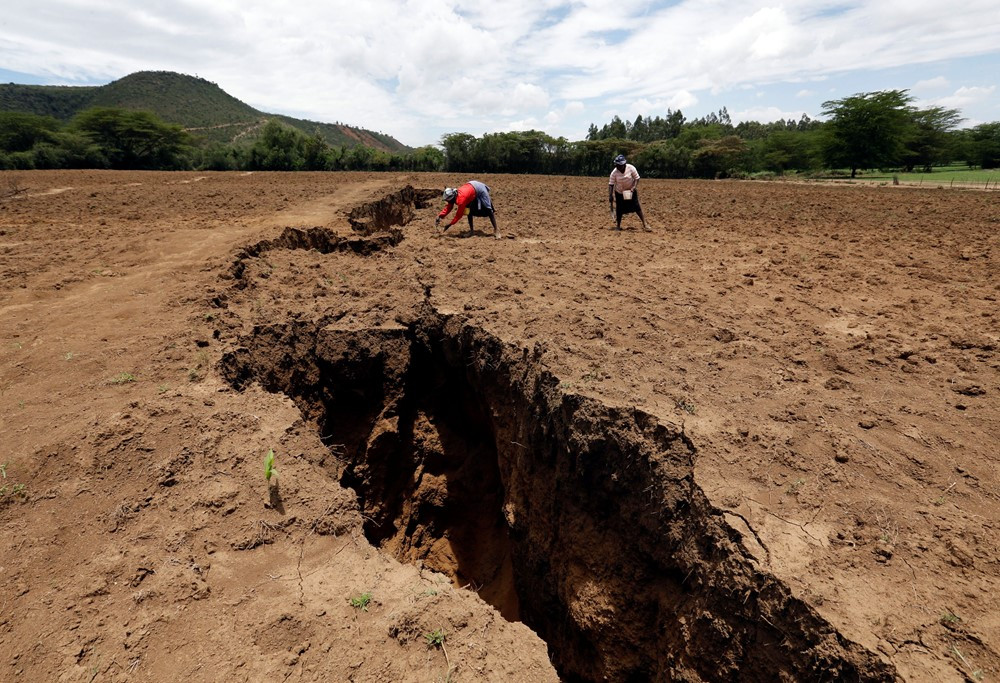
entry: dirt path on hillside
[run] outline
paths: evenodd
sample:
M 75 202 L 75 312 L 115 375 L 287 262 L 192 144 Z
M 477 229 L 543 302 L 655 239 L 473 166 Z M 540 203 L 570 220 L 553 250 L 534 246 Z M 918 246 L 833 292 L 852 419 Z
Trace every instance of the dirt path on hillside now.
M 602 180 L 489 176 L 504 240 L 495 243 L 487 223 L 471 238 L 433 230 L 437 189 L 464 179 L 441 175 L 38 172 L 16 174 L 26 193 L 0 201 L 0 416 L 7 441 L 0 518 L 4 536 L 0 630 L 5 680 L 471 680 L 644 679 L 991 680 L 1000 670 L 1000 620 L 994 607 L 1000 543 L 1000 366 L 996 300 L 1000 293 L 1000 195 L 985 192 L 718 182 L 649 182 L 642 199 L 654 232 L 609 230 Z M 370 216 L 403 216 L 407 224 L 351 229 L 367 202 L 388 201 Z M 275 450 L 278 479 L 264 482 L 263 458 Z

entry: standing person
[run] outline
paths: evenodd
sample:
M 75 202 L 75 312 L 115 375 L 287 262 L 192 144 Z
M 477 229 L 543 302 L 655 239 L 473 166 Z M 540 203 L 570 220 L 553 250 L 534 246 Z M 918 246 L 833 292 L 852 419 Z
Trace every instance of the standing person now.
M 494 237 L 498 240 L 502 238 L 498 228 L 488 186 L 478 181 L 472 180 L 458 188 L 445 188 L 443 197 L 447 204 L 438 215 L 434 225 L 439 226 L 441 220 L 447 216 L 454 206 L 456 210 L 454 218 L 445 226 L 444 231 L 459 221 L 466 212 L 468 216 L 469 235 L 474 234 L 473 225 L 473 217 L 488 217 L 494 229 Z
M 621 230 L 621 224 L 622 216 L 627 213 L 637 213 L 644 231 L 651 232 L 651 230 L 647 225 L 640 203 L 637 187 L 640 177 L 635 167 L 627 162 L 625 156 L 620 154 L 613 161 L 615 167 L 610 174 L 609 187 L 609 205 L 612 215 L 616 221 L 616 230 Z

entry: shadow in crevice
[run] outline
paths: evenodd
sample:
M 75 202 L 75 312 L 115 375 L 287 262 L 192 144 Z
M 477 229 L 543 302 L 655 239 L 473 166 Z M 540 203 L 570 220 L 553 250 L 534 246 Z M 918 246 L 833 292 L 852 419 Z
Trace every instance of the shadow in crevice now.
M 256 329 L 222 361 L 222 373 L 237 389 L 252 380 L 292 398 L 326 443 L 340 445 L 336 477 L 356 492 L 367 539 L 396 558 L 447 573 L 457 585 L 468 585 L 507 616 L 522 620 L 545 640 L 560 676 L 566 681 L 733 680 L 756 682 L 779 680 L 895 680 L 893 666 L 840 633 L 756 560 L 694 480 L 695 447 L 682 432 L 635 408 L 613 407 L 561 390 L 559 380 L 542 366 L 539 351 L 517 348 L 455 318 L 430 312 L 407 327 L 348 330 L 299 323 Z
M 270 251 L 279 249 L 292 250 L 314 250 L 324 254 L 336 252 L 349 252 L 362 256 L 369 256 L 399 244 L 404 238 L 401 230 L 395 229 L 379 235 L 354 238 L 342 238 L 330 229 L 320 227 L 304 228 L 286 227 L 278 237 L 253 244 L 239 250 L 230 269 L 230 276 L 237 281 L 237 288 L 245 287 L 244 276 L 248 261 L 257 258 Z
M 367 235 L 378 231 L 406 225 L 415 217 L 417 209 L 427 208 L 429 201 L 442 195 L 440 189 L 418 189 L 407 186 L 376 201 L 364 204 L 351 210 L 348 216 L 348 221 L 354 231 Z

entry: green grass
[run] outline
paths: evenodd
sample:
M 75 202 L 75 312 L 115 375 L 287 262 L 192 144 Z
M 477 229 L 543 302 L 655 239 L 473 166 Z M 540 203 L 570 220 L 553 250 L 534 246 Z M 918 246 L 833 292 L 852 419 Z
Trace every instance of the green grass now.
M 351 606 L 362 611 L 367 612 L 372 598 L 372 592 L 366 592 L 357 596 L 351 597 L 349 601 Z
M 442 647 L 446 639 L 446 635 L 441 628 L 423 635 L 427 642 L 428 647 Z
M 938 167 L 934 167 L 930 173 L 914 172 L 910 173 L 900 172 L 896 173 L 870 172 L 859 172 L 855 180 L 871 182 L 881 182 L 892 183 L 894 176 L 898 177 L 900 183 L 928 185 L 932 187 L 943 186 L 949 186 L 953 183 L 970 184 L 984 186 L 989 181 L 991 189 L 996 182 L 1000 190 L 1000 169 L 971 169 L 965 164 Z
M 949 611 L 944 613 L 939 620 L 942 625 L 950 624 L 954 624 L 962 621 L 960 617 Z
M 273 449 L 269 449 L 269 450 L 265 457 L 264 464 L 264 472 L 266 481 L 270 482 L 272 476 L 277 476 L 278 472 L 274 466 L 275 456 Z
M 16 497 L 20 498 L 23 500 L 27 499 L 27 488 L 25 484 L 21 483 L 12 484 L 4 483 L 0 487 L 0 504 Z M 0 475 L 3 481 L 8 479 L 7 468 L 10 464 L 6 462 L 0 465 Z
M 113 384 L 120 385 L 129 383 L 137 381 L 136 378 L 132 373 L 126 372 L 120 373 L 109 381 Z

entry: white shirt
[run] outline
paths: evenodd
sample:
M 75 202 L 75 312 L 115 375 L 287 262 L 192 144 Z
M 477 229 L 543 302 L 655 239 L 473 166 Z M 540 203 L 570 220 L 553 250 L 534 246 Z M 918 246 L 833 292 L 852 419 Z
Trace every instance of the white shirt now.
M 625 190 L 630 190 L 635 187 L 640 177 L 635 166 L 626 163 L 624 172 L 620 172 L 616 166 L 610 174 L 609 185 L 614 186 L 616 192 L 620 193 Z

